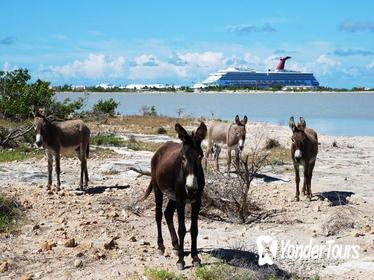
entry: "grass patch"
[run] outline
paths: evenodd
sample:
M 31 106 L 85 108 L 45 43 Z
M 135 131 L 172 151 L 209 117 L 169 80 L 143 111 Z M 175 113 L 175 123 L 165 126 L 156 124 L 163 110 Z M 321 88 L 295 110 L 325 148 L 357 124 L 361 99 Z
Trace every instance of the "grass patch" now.
M 90 143 L 94 145 L 105 146 L 113 146 L 118 147 L 123 146 L 123 141 L 120 137 L 113 135 L 97 135 L 90 138 Z
M 291 163 L 291 161 L 290 150 L 281 146 L 277 147 L 276 147 L 269 150 L 269 155 L 268 159 L 271 165 L 282 165 L 286 164 Z
M 120 130 L 132 133 L 153 134 L 157 132 L 160 127 L 164 128 L 166 130 L 166 134 L 175 138 L 176 134 L 174 127 L 176 123 L 180 123 L 183 126 L 193 126 L 197 127 L 197 123 L 195 119 L 185 118 L 177 118 L 162 116 L 141 116 L 135 115 L 133 116 L 120 116 L 110 117 L 101 125 L 100 130 L 104 129 L 105 130 L 114 132 Z M 97 121 L 86 119 L 87 123 L 90 128 L 92 128 L 92 132 L 96 127 Z
M 7 197 L 0 193 L 0 233 L 7 232 L 13 229 L 13 228 L 15 224 L 15 220 L 18 216 L 19 214 L 19 210 L 17 205 L 15 201 Z
M 144 276 L 148 277 L 151 280 L 184 280 L 185 278 L 181 275 L 177 275 L 173 272 L 160 268 L 146 268 L 144 274 Z
M 158 148 L 162 143 L 149 142 L 143 141 L 123 141 L 123 146 L 127 147 L 135 151 L 156 151 Z
M 44 151 L 39 149 L 35 149 L 31 148 L 24 144 L 23 144 L 19 146 L 19 147 L 11 149 L 0 149 L 0 162 L 5 162 L 18 161 L 27 159 L 32 158 L 42 158 L 44 153 Z

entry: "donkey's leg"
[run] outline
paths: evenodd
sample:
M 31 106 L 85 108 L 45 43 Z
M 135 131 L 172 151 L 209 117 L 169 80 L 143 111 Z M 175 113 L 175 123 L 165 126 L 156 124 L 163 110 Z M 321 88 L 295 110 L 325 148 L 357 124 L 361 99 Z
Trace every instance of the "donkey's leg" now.
M 207 171 L 207 169 L 208 159 L 211 153 L 211 149 L 212 147 L 210 141 L 208 144 L 207 150 L 205 154 L 204 163 L 204 170 Z
M 171 237 L 173 250 L 176 254 L 177 256 L 178 252 L 178 238 L 175 229 L 173 221 L 173 218 L 176 207 L 176 202 L 170 199 L 169 200 L 167 206 L 164 212 L 164 214 L 169 230 Z
M 308 180 L 307 191 L 308 198 L 311 200 L 312 194 L 311 187 L 311 183 L 313 171 L 315 164 L 315 162 L 309 164 Z
M 184 258 L 184 240 L 186 232 L 185 221 L 185 203 L 183 202 L 177 202 L 178 225 L 179 245 L 177 267 L 179 270 L 183 270 L 185 265 Z
M 230 147 L 228 147 L 227 150 L 228 155 L 226 156 L 228 156 L 227 161 L 227 168 L 228 176 L 230 176 L 230 172 L 231 160 L 232 155 L 231 154 L 232 151 Z
M 60 172 L 61 174 L 60 166 L 60 154 L 58 153 L 56 153 L 55 158 L 56 164 L 55 162 L 56 166 L 56 170 L 57 184 L 57 190 L 60 190 L 61 183 L 60 180 Z
M 201 265 L 201 261 L 198 256 L 197 247 L 198 226 L 198 217 L 200 209 L 201 204 L 200 200 L 191 204 L 191 225 L 190 229 L 191 237 L 191 251 L 192 263 L 194 267 L 197 267 Z
M 302 190 L 304 194 L 306 191 L 307 196 L 309 199 L 310 200 L 308 188 L 309 182 L 309 169 L 310 167 L 308 163 L 305 163 L 304 166 L 304 171 L 303 169 L 304 177 L 303 186 Z
M 300 179 L 299 172 L 299 164 L 295 163 L 294 164 L 295 175 L 296 189 L 296 193 L 295 197 L 296 201 L 299 201 L 299 193 L 300 195 L 299 188 Z
M 235 163 L 237 167 L 239 167 L 240 157 L 240 150 L 238 146 L 235 150 Z
M 221 147 L 218 145 L 217 144 L 215 153 L 216 167 L 217 171 L 219 171 L 219 158 L 221 151 Z
M 155 219 L 156 217 L 156 219 L 158 235 L 158 241 L 157 239 L 158 246 L 158 250 L 159 254 L 163 255 L 165 251 L 165 249 L 162 236 L 162 230 L 161 226 L 162 220 L 162 212 L 163 196 L 162 192 L 156 187 L 154 188 L 155 192 L 156 210 Z
M 50 189 L 52 185 L 52 179 L 53 163 L 53 154 L 47 150 L 46 149 L 46 153 L 48 162 L 48 181 L 47 188 Z

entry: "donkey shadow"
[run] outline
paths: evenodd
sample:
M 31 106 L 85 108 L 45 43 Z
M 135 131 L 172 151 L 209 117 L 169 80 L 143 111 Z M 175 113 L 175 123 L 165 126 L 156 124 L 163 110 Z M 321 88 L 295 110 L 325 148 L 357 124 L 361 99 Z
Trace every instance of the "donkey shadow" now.
M 252 270 L 256 272 L 260 272 L 265 275 L 268 276 L 272 275 L 274 277 L 283 279 L 287 279 L 291 278 L 291 274 L 288 272 L 280 268 L 276 264 L 270 265 L 266 264 L 262 266 L 258 265 L 259 255 L 253 252 L 239 249 L 235 249 L 217 248 L 219 249 L 214 249 L 204 252 L 215 258 L 219 259 L 232 266 Z
M 345 205 L 348 203 L 347 198 L 354 194 L 353 192 L 339 191 L 329 191 L 327 192 L 322 192 L 315 194 L 319 199 L 323 200 L 327 199 L 331 204 L 331 206 L 334 206 Z
M 104 192 L 109 189 L 117 189 L 121 190 L 126 189 L 130 187 L 130 185 L 116 185 L 112 186 L 97 186 L 90 188 L 85 189 L 83 192 L 90 195 L 100 194 Z

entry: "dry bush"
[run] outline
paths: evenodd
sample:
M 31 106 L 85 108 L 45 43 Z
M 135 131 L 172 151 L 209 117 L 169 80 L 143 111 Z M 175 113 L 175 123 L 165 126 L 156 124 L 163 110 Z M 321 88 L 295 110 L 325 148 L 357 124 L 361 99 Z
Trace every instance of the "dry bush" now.
M 351 206 L 345 205 L 339 206 L 334 207 L 333 211 L 326 219 L 321 226 L 322 232 L 327 236 L 332 236 L 342 232 L 348 229 L 354 228 L 355 222 L 357 218 L 358 210 Z
M 282 146 L 281 145 L 278 140 L 272 138 L 268 138 L 266 141 L 264 148 L 264 149 L 268 150 L 278 147 Z
M 218 209 L 226 215 L 230 220 L 237 221 L 244 223 L 250 222 L 249 215 L 251 212 L 260 210 L 256 203 L 257 202 L 251 200 L 249 194 L 253 180 L 254 180 L 262 168 L 269 164 L 268 159 L 269 154 L 265 152 L 260 148 L 259 141 L 251 151 L 248 155 L 243 155 L 239 161 L 234 163 L 235 169 L 230 176 L 220 172 L 211 170 L 207 172 L 207 177 L 204 195 L 204 207 L 203 211 L 206 212 L 210 206 Z
M 157 127 L 156 133 L 159 134 L 167 134 L 167 130 L 163 127 L 159 127 L 158 129 Z

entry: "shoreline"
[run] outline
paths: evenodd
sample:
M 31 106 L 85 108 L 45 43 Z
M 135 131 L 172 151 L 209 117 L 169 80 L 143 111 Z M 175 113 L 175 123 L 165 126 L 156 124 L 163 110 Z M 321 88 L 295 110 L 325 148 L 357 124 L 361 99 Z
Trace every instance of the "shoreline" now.
M 374 91 L 267 91 L 255 90 L 257 91 L 252 90 L 246 91 L 248 90 L 238 90 L 234 91 L 227 90 L 223 91 L 206 91 L 208 92 L 200 91 L 189 92 L 181 91 L 172 92 L 166 91 L 101 91 L 103 92 L 97 91 L 84 91 L 80 92 L 76 91 L 57 91 L 54 93 L 73 94 L 122 94 L 126 95 L 127 94 L 131 95 L 138 94 L 172 94 L 170 95 L 181 94 L 189 95 L 198 94 L 196 95 L 205 94 L 280 94 L 278 95 L 287 94 L 374 94 Z

